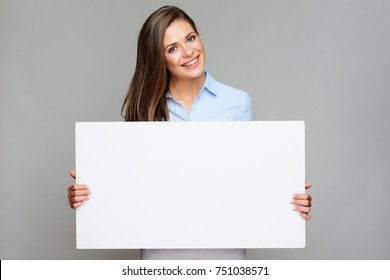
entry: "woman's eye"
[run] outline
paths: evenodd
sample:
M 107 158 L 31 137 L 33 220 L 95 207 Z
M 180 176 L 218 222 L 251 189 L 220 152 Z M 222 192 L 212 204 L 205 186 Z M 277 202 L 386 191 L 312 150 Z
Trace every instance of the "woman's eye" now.
M 188 39 L 189 43 L 190 42 L 194 41 L 196 37 L 193 35 L 194 36 L 190 36 Z
M 168 52 L 171 53 L 175 51 L 176 51 L 177 47 L 172 47 L 168 49 Z

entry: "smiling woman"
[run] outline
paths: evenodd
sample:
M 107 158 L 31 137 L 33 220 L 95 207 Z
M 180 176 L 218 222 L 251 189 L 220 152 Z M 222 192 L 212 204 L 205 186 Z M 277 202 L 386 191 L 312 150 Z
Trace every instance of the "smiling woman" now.
M 150 15 L 142 26 L 138 39 L 136 68 L 126 97 L 122 109 L 126 121 L 250 121 L 255 119 L 251 98 L 246 92 L 223 84 L 215 80 L 210 73 L 204 71 L 206 56 L 201 38 L 194 22 L 183 10 L 172 6 L 164 6 Z M 246 249 L 211 249 L 151 250 L 142 250 L 142 259 L 246 259 Z M 89 196 L 89 191 L 86 185 L 74 184 L 68 188 L 69 205 L 74 209 L 80 207 Z M 299 212 L 304 220 L 310 219 L 308 214 L 311 207 L 311 197 L 307 194 L 297 194 L 291 202 L 294 206 L 294 210 Z M 73 170 L 70 175 L 75 178 L 76 174 Z M 304 186 L 309 189 L 310 184 Z
M 164 55 L 167 69 L 170 74 L 169 92 L 173 98 L 183 106 L 188 114 L 190 114 L 191 107 L 195 99 L 198 95 L 205 81 L 204 71 L 205 59 L 205 53 L 200 36 L 188 22 L 183 20 L 176 20 L 166 30 L 164 38 Z M 182 88 L 187 88 L 187 90 L 183 92 Z
M 180 86 L 182 78 L 185 76 L 187 85 L 193 88 L 196 82 L 198 91 L 204 79 L 203 75 L 204 61 L 203 47 L 194 21 L 183 11 L 176 7 L 166 6 L 159 9 L 150 15 L 143 25 L 140 32 L 138 40 L 136 69 L 127 95 L 122 108 L 126 121 L 168 121 L 170 116 L 167 100 L 167 93 L 169 90 L 174 91 L 175 85 Z M 197 65 L 185 65 L 193 61 L 196 53 L 196 59 L 202 54 L 202 63 L 197 63 Z M 187 109 L 189 108 L 187 101 Z

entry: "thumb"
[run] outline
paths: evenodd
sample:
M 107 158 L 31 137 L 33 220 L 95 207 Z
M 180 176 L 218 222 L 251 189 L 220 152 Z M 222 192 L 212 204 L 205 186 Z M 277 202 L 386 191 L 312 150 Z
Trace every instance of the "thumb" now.
M 73 169 L 71 172 L 70 170 L 70 176 L 75 179 L 76 179 L 76 173 Z

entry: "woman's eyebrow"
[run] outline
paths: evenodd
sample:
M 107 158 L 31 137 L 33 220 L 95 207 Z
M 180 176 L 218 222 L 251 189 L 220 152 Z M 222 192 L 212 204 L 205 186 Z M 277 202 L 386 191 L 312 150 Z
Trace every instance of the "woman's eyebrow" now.
M 196 32 L 193 31 L 189 33 L 185 38 L 187 38 Z
M 179 44 L 176 42 L 172 42 L 174 43 L 171 43 L 164 47 L 164 50 L 171 46 Z M 196 32 L 192 31 L 184 37 L 186 39 L 190 36 Z
M 164 49 L 165 51 L 168 47 L 172 46 L 177 45 L 177 42 L 173 42 L 175 43 L 168 44 L 168 45 L 164 47 Z

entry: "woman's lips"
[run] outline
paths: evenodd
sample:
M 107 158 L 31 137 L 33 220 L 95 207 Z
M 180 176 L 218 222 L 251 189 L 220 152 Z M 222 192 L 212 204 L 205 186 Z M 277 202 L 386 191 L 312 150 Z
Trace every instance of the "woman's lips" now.
M 199 60 L 199 56 L 196 57 L 187 63 L 181 65 L 184 67 L 189 68 L 195 67 L 198 64 Z

